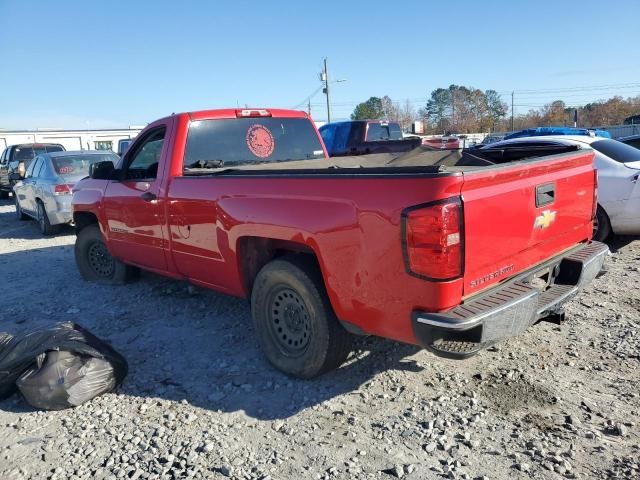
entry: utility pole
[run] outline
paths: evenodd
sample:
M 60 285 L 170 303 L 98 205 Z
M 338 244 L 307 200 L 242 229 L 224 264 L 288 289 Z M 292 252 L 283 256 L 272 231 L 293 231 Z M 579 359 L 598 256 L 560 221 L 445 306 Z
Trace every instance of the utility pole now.
M 451 126 L 453 127 L 455 124 L 455 91 L 454 89 L 451 93 L 451 99 L 452 113 Z
M 513 132 L 514 128 L 514 91 L 512 91 L 511 98 L 511 129 Z
M 320 76 L 321 81 L 324 81 L 324 85 L 323 92 L 326 96 L 327 114 L 327 123 L 331 123 L 331 109 L 330 100 L 329 81 L 329 77 L 327 63 L 327 59 L 325 56 L 324 61 L 324 69 Z
M 308 103 L 308 115 L 311 116 L 311 99 L 309 96 Z

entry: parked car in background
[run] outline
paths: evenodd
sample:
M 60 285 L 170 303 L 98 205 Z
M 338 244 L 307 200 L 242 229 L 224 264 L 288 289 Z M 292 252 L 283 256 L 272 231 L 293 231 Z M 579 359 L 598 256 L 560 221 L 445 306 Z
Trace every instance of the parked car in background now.
M 636 148 L 640 149 L 640 135 L 631 135 L 633 136 L 629 136 L 618 138 L 617 140 L 621 142 Z
M 115 168 L 111 162 L 98 163 L 74 189 L 73 204 L 76 232 L 75 257 L 81 275 L 87 280 L 107 284 L 123 283 L 138 267 L 232 295 L 249 298 L 256 335 L 269 362 L 289 375 L 310 378 L 338 367 L 351 352 L 352 334 L 375 335 L 421 346 L 440 356 L 463 359 L 488 347 L 498 340 L 520 334 L 539 320 L 561 314 L 564 303 L 597 276 L 608 248 L 590 240 L 596 203 L 593 151 L 571 151 L 551 157 L 524 150 L 520 159 L 500 166 L 469 152 L 448 152 L 420 147 L 403 154 L 328 158 L 315 126 L 305 112 L 271 109 L 224 109 L 175 114 L 147 125 Z
M 60 152 L 44 153 L 37 156 L 29 164 L 24 179 L 17 181 L 14 187 L 14 199 L 17 217 L 22 220 L 33 218 L 37 220 L 43 235 L 50 235 L 56 233 L 61 225 L 72 223 L 73 218 L 71 207 L 72 189 L 76 182 L 88 175 L 91 165 L 97 162 L 110 161 L 114 163 L 120 159 L 114 154 L 101 151 L 58 151 Z
M 524 137 L 549 136 L 572 135 L 576 135 L 593 136 L 607 138 L 612 138 L 608 131 L 603 130 L 569 127 L 538 127 L 536 128 L 530 128 L 508 133 L 504 138 L 506 140 Z
M 442 136 L 440 137 L 422 138 L 422 145 L 438 149 L 449 150 L 456 149 L 460 148 L 460 139 L 456 137 L 450 136 Z
M 596 219 L 594 226 L 594 239 L 604 241 L 611 233 L 636 235 L 640 234 L 640 189 L 638 181 L 640 177 L 640 150 L 624 143 L 612 139 L 580 135 L 574 136 L 555 136 L 520 138 L 499 142 L 483 147 L 479 151 L 493 156 L 497 162 L 507 161 L 520 150 L 535 148 L 542 150 L 565 146 L 573 146 L 579 149 L 593 149 L 595 153 L 594 165 L 598 172 L 598 205 Z
M 363 155 L 381 153 L 402 153 L 413 149 L 421 144 L 421 139 L 417 137 L 404 137 L 400 125 L 396 122 L 386 122 L 378 120 L 360 120 L 358 121 L 350 121 L 334 122 L 323 125 L 319 130 L 325 145 L 330 156 Z
M 35 143 L 31 144 L 25 144 L 13 145 L 6 148 L 0 156 L 0 198 L 8 198 L 10 192 L 11 192 L 16 181 L 9 178 L 13 173 L 17 173 L 21 168 L 23 173 L 27 169 L 31 160 L 40 154 L 45 153 L 57 152 L 65 150 L 63 146 L 58 144 L 50 144 Z

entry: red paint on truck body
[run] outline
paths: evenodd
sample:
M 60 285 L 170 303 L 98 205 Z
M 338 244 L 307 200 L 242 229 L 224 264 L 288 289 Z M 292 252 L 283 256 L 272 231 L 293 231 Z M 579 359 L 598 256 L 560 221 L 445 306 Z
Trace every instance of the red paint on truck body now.
M 156 181 L 141 186 L 136 182 L 83 180 L 74 195 L 74 211 L 96 214 L 111 253 L 124 262 L 240 297 L 248 294 L 240 265 L 248 252 L 241 251 L 244 238 L 272 239 L 316 254 L 330 300 L 338 317 L 361 328 L 364 332 L 415 344 L 411 323 L 412 311 L 442 311 L 461 304 L 462 299 L 572 247 L 590 239 L 593 179 L 592 153 L 578 153 L 502 168 L 488 168 L 471 174 L 429 175 L 364 175 L 304 174 L 283 175 L 273 171 L 260 175 L 183 176 L 183 162 L 189 122 L 193 120 L 237 118 L 235 108 L 179 114 L 152 123 L 138 137 L 162 125 L 167 129 Z M 443 282 L 425 280 L 409 274 L 405 268 L 401 222 L 402 212 L 408 207 L 461 196 L 464 219 L 464 276 Z M 534 186 L 555 181 L 559 197 L 553 207 L 562 213 L 551 227 L 531 233 L 536 216 L 547 208 L 535 208 Z M 305 112 L 269 109 L 273 117 L 306 118 Z M 158 200 L 143 206 L 139 198 L 144 191 L 155 194 Z M 512 265 L 503 277 L 492 274 L 508 265 Z M 472 287 L 474 279 L 492 277 Z

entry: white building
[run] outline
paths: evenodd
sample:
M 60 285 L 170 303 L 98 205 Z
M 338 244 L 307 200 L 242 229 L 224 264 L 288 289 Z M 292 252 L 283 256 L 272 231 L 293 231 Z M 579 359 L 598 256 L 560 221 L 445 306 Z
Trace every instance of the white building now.
M 29 143 L 52 143 L 61 144 L 67 150 L 106 150 L 117 151 L 119 140 L 133 138 L 145 127 L 141 126 L 130 126 L 129 128 L 121 129 L 83 130 L 41 129 L 28 131 L 22 130 L 8 130 L 0 129 L 0 151 L 6 147 L 11 145 Z

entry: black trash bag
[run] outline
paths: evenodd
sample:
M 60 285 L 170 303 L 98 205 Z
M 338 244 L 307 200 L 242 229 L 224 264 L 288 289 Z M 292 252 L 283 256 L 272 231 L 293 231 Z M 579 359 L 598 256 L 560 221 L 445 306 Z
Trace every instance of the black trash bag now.
M 108 344 L 99 339 L 77 324 L 67 322 L 58 324 L 51 328 L 30 333 L 21 337 L 15 337 L 5 333 L 0 333 L 0 399 L 10 396 L 19 387 L 28 402 L 36 408 L 51 409 L 60 409 L 76 406 L 98 395 L 112 390 L 122 382 L 128 371 L 127 361 Z

